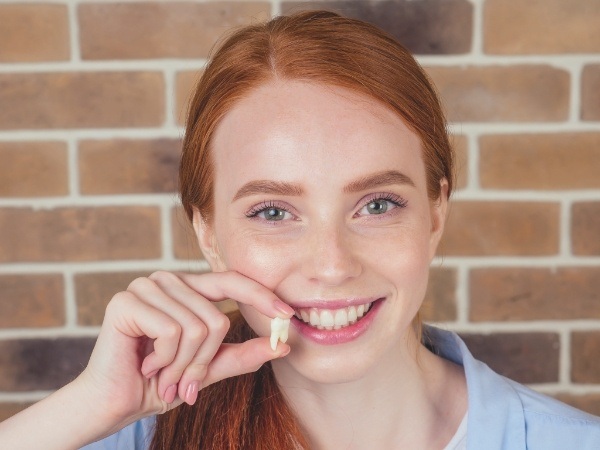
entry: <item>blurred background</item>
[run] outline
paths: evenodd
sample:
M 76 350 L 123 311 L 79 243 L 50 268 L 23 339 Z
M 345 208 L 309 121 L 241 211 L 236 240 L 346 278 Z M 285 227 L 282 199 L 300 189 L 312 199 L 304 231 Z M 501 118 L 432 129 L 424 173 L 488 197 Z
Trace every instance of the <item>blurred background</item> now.
M 499 372 L 600 416 L 600 0 L 523 0 L 256 1 L 14 1 L 0 0 L 0 421 L 73 379 L 84 368 L 109 299 L 136 277 L 157 270 L 207 271 L 174 192 L 187 99 L 217 37 L 231 28 L 299 9 L 327 8 L 373 22 L 398 37 L 415 54 L 431 76 L 443 98 L 459 160 L 459 180 L 446 235 L 432 267 L 431 284 L 423 310 L 424 319 L 461 333 L 475 354 Z

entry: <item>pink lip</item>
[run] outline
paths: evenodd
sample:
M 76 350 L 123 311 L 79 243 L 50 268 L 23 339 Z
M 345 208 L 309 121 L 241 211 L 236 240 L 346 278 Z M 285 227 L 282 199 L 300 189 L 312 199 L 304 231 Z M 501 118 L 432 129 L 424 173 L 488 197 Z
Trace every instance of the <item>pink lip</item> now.
M 319 344 L 326 345 L 335 345 L 349 342 L 354 340 L 366 332 L 375 318 L 383 302 L 383 298 L 375 301 L 367 314 L 363 318 L 352 325 L 336 330 L 320 330 L 309 325 L 295 316 L 292 316 L 291 323 L 301 335 Z M 335 309 L 331 303 L 327 303 L 327 309 Z M 346 303 L 339 307 L 351 306 L 353 303 Z

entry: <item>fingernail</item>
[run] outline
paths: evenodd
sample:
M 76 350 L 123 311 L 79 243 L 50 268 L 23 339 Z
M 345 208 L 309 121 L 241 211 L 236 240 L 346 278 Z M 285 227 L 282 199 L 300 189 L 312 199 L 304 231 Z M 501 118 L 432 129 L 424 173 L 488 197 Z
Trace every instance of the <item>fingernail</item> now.
M 197 398 L 198 394 L 198 382 L 194 381 L 196 382 L 191 382 L 186 391 L 185 398 L 186 404 L 187 402 L 190 406 L 194 404 Z
M 173 403 L 174 400 L 177 392 L 177 385 L 173 384 L 168 387 L 165 391 L 163 396 L 163 400 L 167 403 Z
M 151 372 L 146 374 L 145 377 L 148 379 L 152 378 L 152 377 L 158 373 L 158 370 L 158 369 Z
M 295 312 L 293 308 L 292 308 L 288 305 L 280 300 L 275 300 L 274 305 L 277 310 L 287 316 L 292 316 Z

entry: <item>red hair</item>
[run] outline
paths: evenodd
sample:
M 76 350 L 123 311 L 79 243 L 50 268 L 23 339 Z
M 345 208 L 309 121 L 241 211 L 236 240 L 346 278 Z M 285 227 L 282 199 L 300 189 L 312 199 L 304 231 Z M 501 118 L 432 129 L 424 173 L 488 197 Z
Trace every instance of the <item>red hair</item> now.
M 180 169 L 180 189 L 182 202 L 190 220 L 196 207 L 207 224 L 212 221 L 214 176 L 210 150 L 212 136 L 218 123 L 237 101 L 257 87 L 273 79 L 298 80 L 343 87 L 375 99 L 398 114 L 420 138 L 426 172 L 428 196 L 433 202 L 442 195 L 440 182 L 448 180 L 448 196 L 453 188 L 453 154 L 448 138 L 445 119 L 435 91 L 426 74 L 408 51 L 392 37 L 370 24 L 323 11 L 309 11 L 275 18 L 264 24 L 248 26 L 237 31 L 225 40 L 211 59 L 202 76 L 190 105 Z M 269 363 L 255 373 L 227 379 L 202 389 L 194 407 L 184 405 L 159 417 L 151 449 L 183 450 L 188 449 L 268 449 L 287 450 L 309 448 L 298 423 L 278 387 Z M 242 342 L 254 334 L 237 312 L 227 338 L 229 342 Z

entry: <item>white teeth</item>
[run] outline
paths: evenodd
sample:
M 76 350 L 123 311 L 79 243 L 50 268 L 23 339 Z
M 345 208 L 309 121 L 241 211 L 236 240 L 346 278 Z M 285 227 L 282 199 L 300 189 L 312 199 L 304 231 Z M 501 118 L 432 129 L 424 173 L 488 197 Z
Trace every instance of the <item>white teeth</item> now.
M 300 309 L 296 316 L 301 318 L 304 322 L 320 330 L 327 329 L 325 330 L 339 329 L 355 323 L 369 310 L 372 305 L 372 303 L 355 306 L 351 306 L 334 310 L 312 308 L 308 309 Z
M 284 319 L 276 317 L 271 320 L 271 327 L 270 344 L 273 351 L 275 351 L 279 340 L 283 343 L 287 342 L 289 330 L 290 319 Z

